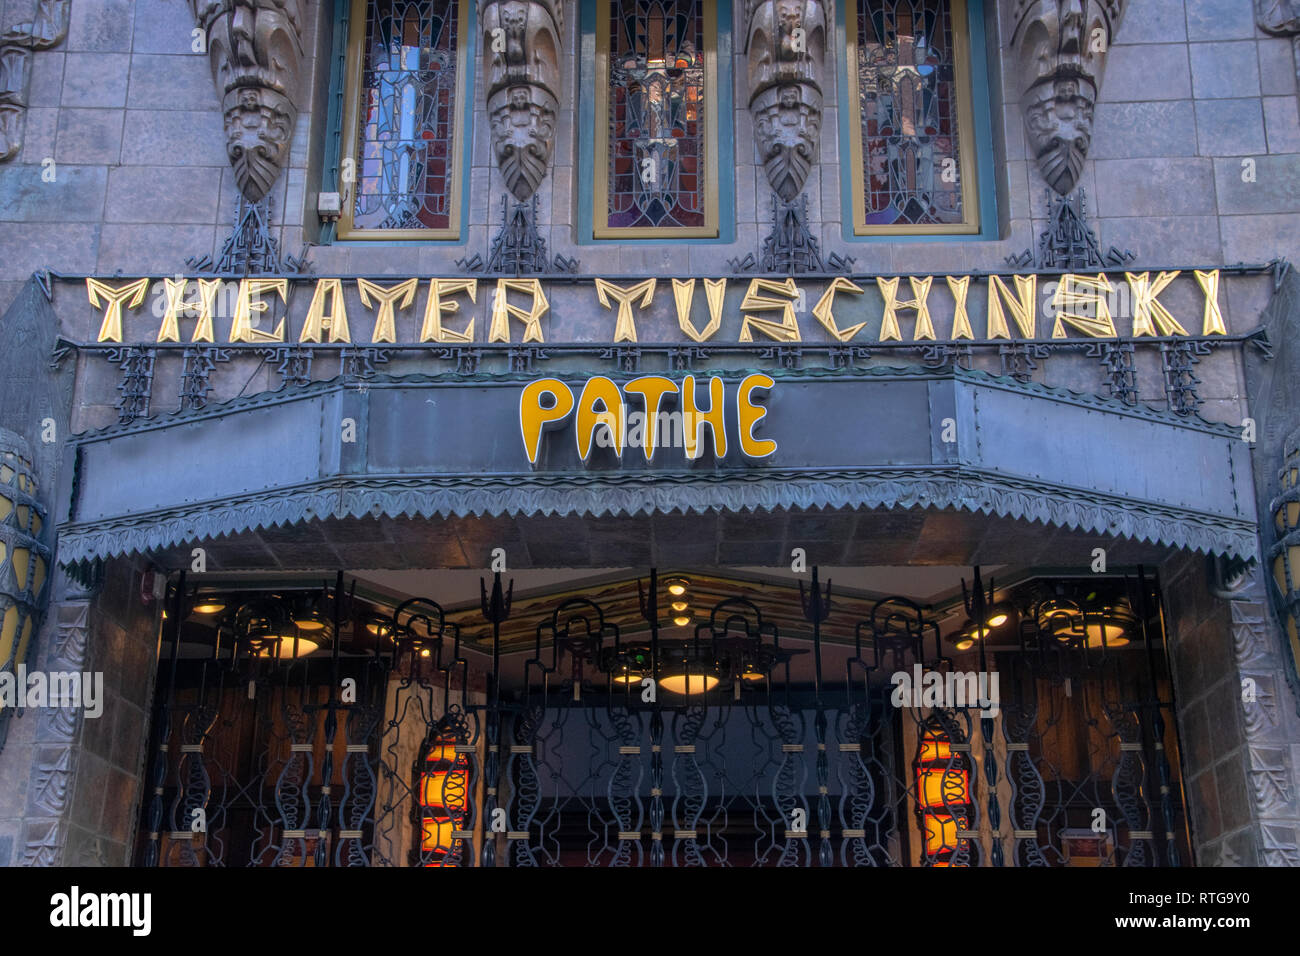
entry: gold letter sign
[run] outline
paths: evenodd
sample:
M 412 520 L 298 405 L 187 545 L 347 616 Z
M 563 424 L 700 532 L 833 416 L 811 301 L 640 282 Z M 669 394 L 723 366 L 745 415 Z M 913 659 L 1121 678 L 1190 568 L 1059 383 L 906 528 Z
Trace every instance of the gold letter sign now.
M 1221 302 L 1221 269 L 1148 272 L 1045 273 L 1042 286 L 1038 274 L 843 276 L 752 278 L 728 297 L 728 279 L 673 278 L 671 308 L 656 277 L 614 282 L 602 277 L 495 278 L 489 302 L 478 303 L 479 279 L 430 277 L 422 316 L 398 316 L 412 306 L 425 278 L 414 277 L 382 283 L 361 277 L 134 278 L 86 278 L 88 302 L 99 311 L 98 343 L 122 343 L 127 310 L 140 310 L 148 294 L 161 325 L 148 331 L 156 343 L 182 343 L 182 319 L 196 321 L 189 342 L 215 344 L 214 320 L 231 316 L 227 342 L 260 345 L 290 341 L 324 346 L 352 343 L 349 310 L 368 309 L 375 315 L 370 343 L 391 345 L 511 343 L 514 322 L 522 323 L 521 343 L 545 343 L 541 320 L 553 312 L 548 287 L 561 296 L 556 317 L 566 345 L 639 343 L 638 320 L 654 324 L 656 343 L 673 307 L 680 342 L 709 343 L 725 337 L 737 342 L 802 343 L 805 326 L 819 343 L 851 343 L 871 335 L 880 343 L 903 343 L 903 316 L 914 316 L 910 342 L 936 342 L 941 327 L 950 343 L 977 341 L 972 320 L 985 308 L 984 341 L 1120 338 L 1119 321 L 1131 306 L 1117 307 L 1113 299 L 1119 292 L 1131 299 L 1132 325 L 1122 333 L 1132 339 L 1227 335 Z M 1186 302 L 1194 280 L 1203 308 L 1200 329 L 1176 317 L 1165 303 Z M 612 333 L 602 329 L 600 306 L 615 314 Z M 695 293 L 702 280 L 708 309 L 695 308 Z M 455 315 L 460 331 L 443 324 Z M 262 314 L 275 325 L 261 328 Z

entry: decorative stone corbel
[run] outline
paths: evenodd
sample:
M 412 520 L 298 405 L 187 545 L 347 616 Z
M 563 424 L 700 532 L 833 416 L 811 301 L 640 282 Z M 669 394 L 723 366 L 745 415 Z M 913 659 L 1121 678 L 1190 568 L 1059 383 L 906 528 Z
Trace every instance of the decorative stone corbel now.
M 18 24 L 0 36 L 0 162 L 10 160 L 20 152 L 23 140 L 23 130 L 30 78 L 32 52 L 56 46 L 65 39 L 69 24 L 70 0 L 39 0 L 33 22 Z
M 493 154 L 508 191 L 521 203 L 533 196 L 546 175 L 552 154 L 559 104 L 561 39 L 563 28 L 561 0 L 484 0 L 479 12 L 483 33 L 483 69 Z
M 1256 22 L 1260 29 L 1267 34 L 1278 36 L 1291 36 L 1300 34 L 1300 5 L 1294 0 L 1255 0 Z
M 298 95 L 303 56 L 300 0 L 189 0 L 197 23 L 204 30 L 215 87 L 222 99 L 228 154 L 240 193 L 252 204 L 261 201 L 269 192 L 288 159 L 297 116 L 295 99 Z
M 818 157 L 823 104 L 826 33 L 826 12 L 821 0 L 750 0 L 747 12 L 747 41 L 749 108 L 753 121 L 755 143 L 770 185 L 783 202 L 789 203 L 801 192 Z
M 1300 82 L 1300 3 L 1295 0 L 1255 0 L 1255 13 L 1257 26 L 1267 35 L 1291 38 L 1296 58 L 1297 81 Z
M 1012 41 L 1022 109 L 1029 142 L 1043 179 L 1061 196 L 1068 195 L 1078 183 L 1093 133 L 1093 114 L 1104 71 L 1105 57 L 1124 12 L 1126 0 L 1020 0 L 1015 13 L 1016 25 Z

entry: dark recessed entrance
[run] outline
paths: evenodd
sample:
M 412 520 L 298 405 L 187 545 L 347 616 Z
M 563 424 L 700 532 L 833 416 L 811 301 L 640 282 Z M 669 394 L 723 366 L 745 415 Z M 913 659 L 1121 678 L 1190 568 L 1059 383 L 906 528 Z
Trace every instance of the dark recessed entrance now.
M 1085 575 L 989 568 L 744 568 L 681 564 L 665 569 L 519 571 L 471 582 L 450 572 L 361 572 L 325 579 L 211 576 L 174 582 L 163 631 L 153 765 L 147 770 L 158 795 L 145 801 L 136 858 L 149 866 L 473 866 L 1101 866 L 1185 864 L 1190 861 L 1161 598 L 1152 576 L 1137 569 Z M 410 587 L 420 578 L 448 593 L 417 598 Z

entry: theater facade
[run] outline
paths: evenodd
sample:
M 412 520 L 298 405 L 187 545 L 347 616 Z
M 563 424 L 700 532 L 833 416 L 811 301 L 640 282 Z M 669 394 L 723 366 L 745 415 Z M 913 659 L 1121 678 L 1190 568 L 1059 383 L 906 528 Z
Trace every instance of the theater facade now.
M 1290 267 L 1300 229 L 1299 15 L 1291 4 L 1244 0 L 304 0 L 0 0 L 0 863 L 17 866 L 998 866 L 1300 866 L 1300 281 Z

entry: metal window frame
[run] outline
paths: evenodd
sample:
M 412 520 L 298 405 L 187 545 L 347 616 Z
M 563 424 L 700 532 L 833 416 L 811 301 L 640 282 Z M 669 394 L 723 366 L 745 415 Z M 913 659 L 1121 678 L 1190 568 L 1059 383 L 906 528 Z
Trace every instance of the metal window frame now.
M 848 161 L 843 168 L 848 169 L 846 196 L 853 215 L 843 221 L 847 238 L 930 236 L 983 236 L 985 210 L 981 210 L 981 171 L 976 143 L 979 131 L 973 102 L 974 71 L 971 40 L 977 38 L 973 29 L 972 10 L 965 0 L 949 0 L 952 23 L 954 79 L 957 87 L 956 104 L 963 214 L 962 223 L 926 225 L 868 225 L 865 220 L 865 198 L 860 172 L 864 167 L 860 112 L 856 107 L 860 95 L 856 66 L 857 58 L 858 0 L 842 0 L 844 36 L 842 62 L 845 96 L 841 101 L 842 121 L 842 143 L 847 141 Z
M 592 207 L 592 234 L 594 239 L 657 239 L 696 238 L 719 239 L 721 235 L 719 208 L 719 112 L 730 107 L 719 98 L 718 72 L 719 20 L 717 4 L 703 0 L 705 73 L 705 225 L 694 227 L 608 227 L 609 157 L 609 115 L 610 8 L 613 0 L 597 0 L 595 31 L 595 118 L 594 183 Z
M 468 119 L 467 103 L 473 94 L 471 24 L 471 10 L 475 0 L 454 0 L 458 4 L 454 125 L 450 171 L 449 226 L 444 229 L 357 229 L 353 222 L 355 197 L 351 194 L 360 181 L 360 159 L 357 155 L 359 114 L 358 104 L 361 88 L 368 5 L 373 0 L 350 0 L 344 92 L 343 119 L 339 152 L 339 166 L 342 170 L 351 161 L 354 174 L 352 183 L 338 183 L 345 193 L 336 233 L 338 240 L 390 240 L 461 241 L 466 220 L 464 203 L 468 196 L 464 180 L 469 163 L 465 154 L 471 139 L 465 135 L 465 125 Z

